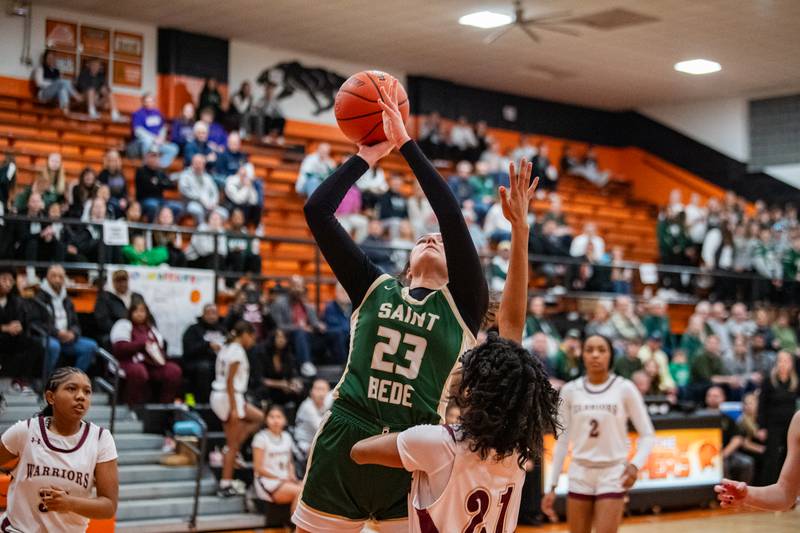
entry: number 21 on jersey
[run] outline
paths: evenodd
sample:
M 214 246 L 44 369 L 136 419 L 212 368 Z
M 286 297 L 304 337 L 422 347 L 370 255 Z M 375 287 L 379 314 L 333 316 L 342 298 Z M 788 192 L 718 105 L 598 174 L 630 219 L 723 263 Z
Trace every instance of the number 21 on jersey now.
M 374 349 L 371 364 L 371 369 L 391 374 L 396 374 L 412 381 L 418 376 L 427 345 L 427 339 L 410 333 L 403 335 L 397 330 L 384 326 L 379 326 L 377 336 L 386 339 L 386 341 L 378 342 Z M 409 384 L 369 376 L 368 398 L 375 399 L 381 402 L 412 407 L 411 394 L 415 389 Z M 408 362 L 408 366 L 388 360 L 384 356 L 392 356 L 397 354 L 401 344 L 406 348 L 403 356 L 404 360 Z
M 497 505 L 500 507 L 500 512 L 493 532 L 488 532 L 485 521 L 491 502 L 491 496 L 487 491 L 481 488 L 475 490 L 468 495 L 466 502 L 466 509 L 471 515 L 471 520 L 463 530 L 463 533 L 504 533 L 505 529 L 505 522 L 507 509 L 512 497 L 514 486 L 510 485 L 506 489 L 501 496 L 500 500 Z

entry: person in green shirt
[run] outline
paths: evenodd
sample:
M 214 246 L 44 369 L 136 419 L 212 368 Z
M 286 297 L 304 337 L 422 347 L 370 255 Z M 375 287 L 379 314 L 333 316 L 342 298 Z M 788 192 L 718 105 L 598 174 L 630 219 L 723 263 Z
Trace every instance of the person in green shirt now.
M 548 338 L 548 355 L 552 357 L 558 350 L 562 339 L 558 331 L 552 323 L 548 319 L 545 313 L 545 301 L 543 297 L 539 296 L 534 296 L 530 301 L 525 326 L 523 345 L 527 347 L 533 335 L 540 332 L 545 334 Z
M 705 337 L 704 321 L 700 315 L 692 315 L 689 320 L 687 327 L 682 336 L 678 349 L 684 352 L 689 363 L 693 361 L 696 354 L 702 349 Z
M 661 334 L 662 342 L 661 349 L 670 356 L 675 348 L 675 339 L 672 333 L 670 319 L 668 313 L 668 308 L 666 302 L 658 298 L 655 298 L 650 301 L 648 308 L 648 314 L 644 317 L 643 322 L 646 332 L 648 338 L 653 332 L 657 331 Z
M 614 364 L 614 373 L 627 379 L 632 379 L 633 374 L 643 368 L 643 364 L 638 355 L 641 348 L 641 340 L 634 339 L 625 343 L 624 357 L 618 357 Z
M 776 321 L 772 328 L 772 332 L 774 337 L 774 341 L 779 345 L 778 349 L 787 351 L 793 354 L 797 354 L 798 348 L 798 341 L 795 330 L 789 325 L 790 317 L 788 310 L 779 310 Z
M 729 375 L 722 361 L 720 341 L 716 335 L 709 335 L 705 342 L 704 350 L 699 353 L 691 364 L 690 375 L 696 401 L 702 400 L 708 386 L 715 385 L 727 385 L 734 399 L 741 391 L 742 383 L 740 377 Z
M 584 371 L 581 355 L 581 335 L 578 329 L 570 329 L 567 333 L 566 337 L 555 357 L 555 377 L 560 380 L 565 381 L 570 381 L 583 375 Z
M 690 383 L 691 371 L 686 354 L 683 350 L 679 349 L 674 352 L 672 360 L 669 366 L 670 373 L 677 386 L 682 390 Z
M 135 265 L 156 266 L 167 262 L 169 258 L 169 254 L 166 248 L 162 246 L 155 246 L 149 249 L 146 246 L 145 236 L 138 234 L 133 236 L 131 243 L 122 248 L 122 255 L 126 264 Z

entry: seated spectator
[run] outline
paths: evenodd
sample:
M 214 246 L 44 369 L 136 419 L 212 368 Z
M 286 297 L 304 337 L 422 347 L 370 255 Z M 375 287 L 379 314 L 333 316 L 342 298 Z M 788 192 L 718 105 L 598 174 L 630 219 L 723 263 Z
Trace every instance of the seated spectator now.
M 798 354 L 798 340 L 795 330 L 789 324 L 790 318 L 789 311 L 785 309 L 780 309 L 777 313 L 776 321 L 772 327 L 772 332 L 774 340 L 774 345 L 777 350 L 783 350 L 793 354 Z
M 366 237 L 369 223 L 369 219 L 365 215 L 361 214 L 362 210 L 362 200 L 360 191 L 356 186 L 352 186 L 348 190 L 337 208 L 335 212 L 335 216 L 344 229 L 351 235 L 356 243 L 360 243 Z
M 611 317 L 611 308 L 613 304 L 608 300 L 598 300 L 595 306 L 592 320 L 587 324 L 585 332 L 587 336 L 600 335 L 610 339 L 615 338 L 616 332 Z M 638 341 L 638 338 L 631 340 Z
M 489 243 L 483 230 L 483 229 L 478 222 L 478 216 L 474 209 L 474 202 L 471 200 L 466 200 L 462 209 L 462 215 L 466 223 L 471 238 L 475 247 L 479 254 L 482 254 L 486 253 L 489 247 Z
M 66 275 L 62 265 L 54 264 L 47 271 L 47 275 L 35 297 L 34 315 L 31 320 L 33 324 L 48 335 L 45 358 L 45 373 L 49 376 L 59 364 L 62 355 L 76 359 L 74 366 L 86 372 L 92 364 L 98 347 L 94 340 L 81 336 L 81 329 L 73 302 L 67 294 L 65 284 Z
M 182 382 L 182 372 L 179 365 L 168 359 L 166 342 L 157 328 L 151 313 L 143 299 L 133 297 L 127 317 L 116 322 L 110 331 L 110 340 L 112 344 L 112 352 L 125 374 L 124 397 L 129 406 L 143 405 L 155 398 L 158 403 L 171 404 L 177 397 Z M 158 385 L 160 394 L 154 395 L 152 389 L 154 384 Z
M 142 96 L 142 107 L 132 115 L 131 123 L 133 136 L 138 145 L 139 153 L 145 154 L 154 147 L 160 156 L 159 163 L 160 168 L 168 168 L 179 152 L 178 146 L 166 140 L 167 136 L 167 127 L 163 116 L 156 106 L 155 99 L 151 93 L 147 92 Z
M 293 513 L 303 488 L 302 482 L 297 479 L 293 455 L 295 444 L 290 434 L 286 431 L 287 421 L 283 408 L 278 405 L 272 405 L 267 410 L 265 416 L 266 429 L 260 431 L 252 438 L 253 468 L 255 493 L 257 498 L 263 501 L 279 505 L 289 504 Z
M 474 187 L 471 180 L 472 174 L 472 165 L 469 161 L 463 160 L 456 165 L 456 174 L 448 179 L 448 185 L 461 206 L 468 200 L 472 200 L 475 195 Z
M 281 292 L 282 287 L 278 286 L 272 287 L 267 295 L 263 296 L 257 285 L 252 280 L 241 285 L 234 295 L 232 302 L 229 306 L 227 315 L 225 319 L 225 325 L 229 329 L 241 320 L 251 324 L 254 328 L 257 341 L 261 342 L 267 339 L 277 328 L 270 309 L 270 299 Z
M 186 212 L 194 218 L 196 224 L 201 224 L 212 212 L 217 213 L 225 220 L 228 216 L 228 211 L 220 205 L 219 191 L 213 179 L 206 171 L 206 159 L 202 154 L 196 153 L 191 160 L 191 165 L 183 170 L 178 179 L 178 189 L 186 204 Z
M 719 338 L 715 335 L 709 335 L 705 341 L 704 350 L 698 353 L 695 357 L 691 365 L 691 381 L 695 391 L 695 398 L 702 394 L 705 394 L 705 390 L 712 385 L 727 385 L 730 389 L 733 395 L 739 392 L 742 386 L 739 376 L 729 376 L 724 366 L 721 351 Z
M 666 395 L 672 395 L 677 393 L 677 387 L 670 373 L 669 366 L 669 359 L 666 353 L 661 349 L 663 337 L 661 331 L 653 331 L 646 337 L 646 342 L 640 349 L 639 356 L 644 368 L 649 361 L 654 361 L 657 366 L 658 379 L 653 381 L 660 392 Z
M 589 222 L 584 225 L 584 229 L 583 233 L 576 236 L 572 241 L 570 248 L 570 255 L 573 257 L 587 256 L 587 247 L 590 242 L 593 244 L 595 258 L 602 258 L 605 254 L 605 243 L 602 237 L 597 234 L 597 229 L 596 224 Z
M 794 356 L 786 351 L 782 351 L 777 354 L 773 367 L 764 375 L 759 400 L 758 422 L 760 429 L 758 436 L 765 441 L 765 459 L 758 484 L 766 485 L 775 483 L 780 475 L 781 469 L 785 461 L 787 436 L 790 422 L 797 408 L 797 401 L 800 394 L 800 383 Z
M 460 160 L 470 160 L 474 162 L 476 158 L 475 149 L 478 145 L 478 140 L 473 129 L 468 122 L 466 116 L 460 116 L 457 123 L 453 125 L 450 131 L 450 138 L 449 143 L 451 147 L 453 158 Z
M 646 330 L 636 314 L 630 297 L 626 296 L 618 296 L 615 300 L 614 307 L 614 311 L 611 316 L 611 321 L 614 326 L 615 330 L 614 340 L 623 340 L 642 339 L 646 334 Z
M 72 183 L 68 190 L 67 197 L 69 207 L 66 213 L 66 217 L 71 218 L 81 218 L 84 212 L 84 208 L 88 202 L 96 197 L 100 186 L 95 171 L 89 167 L 85 167 L 81 172 L 77 182 Z
M 357 180 L 355 185 L 361 193 L 363 208 L 367 210 L 373 210 L 376 206 L 381 196 L 387 192 L 389 188 L 384 172 L 380 167 L 377 166 L 369 168 L 365 174 Z
M 415 245 L 417 240 L 413 231 L 413 227 L 408 219 L 402 219 L 398 226 L 398 232 L 395 238 L 391 239 L 390 245 L 393 250 L 392 254 L 396 272 L 402 271 L 409 262 L 410 258 L 410 254 Z
M 286 123 L 278 97 L 274 93 L 277 85 L 271 81 L 267 80 L 263 85 L 263 93 L 262 98 L 257 101 L 254 107 L 254 132 L 258 139 L 265 143 L 282 145 L 284 142 L 283 133 Z
M 758 411 L 759 397 L 757 392 L 751 392 L 744 395 L 742 406 L 742 413 L 736 422 L 738 430 L 744 439 L 744 442 L 740 450 L 749 456 L 753 459 L 757 478 L 764 460 L 764 454 L 766 450 L 763 440 L 759 438 L 760 428 L 758 424 Z
M 496 202 L 491 205 L 484 220 L 484 232 L 493 243 L 498 243 L 504 241 L 509 241 L 511 238 L 511 224 L 503 214 L 502 206 L 502 202 Z
M 307 459 L 312 443 L 317 432 L 322 423 L 325 414 L 332 404 L 332 397 L 330 393 L 330 385 L 323 379 L 315 379 L 309 392 L 309 396 L 302 402 L 298 408 L 295 421 L 295 437 L 298 448 L 305 458 Z
M 558 390 L 563 386 L 564 382 L 555 377 L 555 370 L 552 363 L 551 358 L 548 354 L 549 342 L 547 335 L 540 332 L 533 335 L 530 339 L 529 347 L 526 346 L 534 357 L 536 357 L 543 365 L 548 375 L 551 385 Z
M 492 291 L 502 292 L 507 278 L 511 248 L 511 243 L 508 241 L 503 241 L 498 244 L 496 255 L 492 258 L 490 266 L 489 287 Z
M 644 397 L 649 395 L 652 387 L 652 378 L 643 370 L 639 370 L 634 372 L 631 378 L 631 380 L 634 384 L 641 395 Z
M 429 115 L 422 118 L 419 131 L 419 144 L 424 153 L 433 161 L 447 159 L 449 156 L 449 148 L 447 138 L 441 122 L 441 117 L 439 113 L 434 111 Z
M 561 163 L 561 171 L 564 173 L 582 177 L 596 186 L 602 188 L 608 183 L 610 176 L 609 172 L 600 170 L 597 164 L 596 154 L 592 146 L 589 147 L 583 159 L 578 158 L 572 146 L 566 145 L 564 149 L 564 153 Z
M 201 223 L 196 230 L 203 233 L 194 233 L 185 252 L 185 256 L 189 267 L 194 268 L 210 269 L 219 268 L 227 255 L 227 239 L 224 234 L 225 230 L 223 218 L 218 211 L 211 211 L 208 216 L 207 222 Z M 214 234 L 219 234 L 215 238 Z
M 226 234 L 227 244 L 226 243 L 227 252 L 224 268 L 230 272 L 243 273 L 248 273 L 259 275 L 261 270 L 260 241 L 250 233 L 245 225 L 244 213 L 239 209 L 234 209 L 229 220 L 229 228 Z M 229 277 L 229 287 L 233 287 L 235 280 Z
M 144 266 L 156 266 L 168 263 L 169 259 L 169 253 L 166 247 L 157 245 L 148 247 L 145 235 L 141 233 L 136 233 L 130 239 L 130 243 L 122 247 L 121 254 L 125 264 Z
M 549 195 L 550 204 L 549 208 L 542 217 L 542 223 L 549 221 L 553 221 L 556 227 L 555 232 L 556 236 L 560 238 L 564 247 L 568 249 L 571 243 L 573 230 L 569 225 L 563 212 L 563 205 L 561 197 L 556 192 Z M 541 187 L 541 180 L 539 185 Z
M 205 108 L 210 108 L 216 116 L 221 116 L 224 111 L 223 106 L 223 100 L 218 88 L 218 83 L 216 79 L 212 77 L 208 77 L 205 81 L 198 99 L 198 109 L 202 112 Z
M 323 318 L 326 329 L 326 344 L 331 358 L 335 364 L 344 365 L 347 361 L 348 350 L 349 351 L 352 304 L 346 292 L 338 282 L 335 287 L 335 299 L 329 302 L 324 309 Z
M 39 192 L 50 191 L 54 192 L 59 197 L 65 196 L 66 190 L 66 177 L 61 154 L 53 152 L 49 154 L 45 168 L 41 172 L 41 176 L 46 178 L 48 186 L 46 189 L 40 189 Z M 49 204 L 45 196 L 45 201 Z
M 311 361 L 311 342 L 313 333 L 325 333 L 325 325 L 319 322 L 315 309 L 307 302 L 305 283 L 301 276 L 296 275 L 291 277 L 289 289 L 286 295 L 277 298 L 271 307 L 271 312 L 278 328 L 286 332 L 299 366 L 301 375 L 308 378 L 316 375 L 316 368 Z
M 113 149 L 106 152 L 103 162 L 103 168 L 97 178 L 98 183 L 109 186 L 111 197 L 108 205 L 114 209 L 114 218 L 119 218 L 127 210 L 128 204 L 128 193 L 127 180 L 122 171 L 122 160 L 118 151 Z
M 657 235 L 661 260 L 663 263 L 675 265 L 687 265 L 686 251 L 690 243 L 685 224 L 685 215 L 682 211 L 676 212 L 668 209 L 659 219 L 657 226 Z
M 546 306 L 544 298 L 540 296 L 535 296 L 530 299 L 525 324 L 524 335 L 524 339 L 529 339 L 537 333 L 544 333 L 548 339 L 548 356 L 552 358 L 558 350 L 562 340 L 561 336 L 551 320 L 549 320 L 546 314 Z M 523 346 L 527 341 L 523 340 Z
M 632 268 L 625 266 L 625 260 L 623 256 L 624 252 L 622 246 L 615 246 L 612 248 L 611 269 L 611 282 L 613 292 L 617 294 L 630 295 L 634 276 L 634 271 Z
M 475 174 L 469 179 L 472 185 L 473 193 L 472 200 L 475 202 L 476 210 L 480 218 L 479 220 L 483 222 L 490 207 L 497 202 L 497 187 L 504 183 L 498 177 L 497 173 L 490 173 L 490 165 L 485 161 L 478 161 L 475 165 Z M 507 181 L 507 172 L 506 174 L 506 183 Z
M 216 119 L 223 116 L 210 107 L 199 106 L 199 121 L 205 123 L 208 129 L 208 143 L 212 150 L 218 155 L 224 152 L 227 140 L 227 133 L 223 127 Z
M 576 329 L 570 329 L 567 333 L 563 343 L 555 356 L 555 377 L 560 380 L 566 382 L 570 381 L 579 377 L 584 373 L 583 363 L 581 357 L 581 345 L 580 332 Z
M 549 147 L 543 143 L 539 143 L 538 148 L 538 153 L 535 159 L 532 160 L 533 166 L 531 177 L 540 176 L 540 181 L 537 190 L 541 198 L 548 191 L 556 191 L 559 176 L 558 171 L 549 158 Z
M 783 283 L 783 265 L 781 261 L 780 244 L 773 236 L 771 229 L 762 229 L 759 233 L 759 239 L 754 249 L 753 266 L 756 273 L 760 276 L 761 280 L 757 282 L 754 290 L 753 299 L 757 301 L 761 300 L 780 301 L 780 293 Z
M 43 352 L 41 343 L 35 339 L 31 330 L 31 314 L 24 300 L 20 295 L 15 285 L 15 272 L 8 268 L 0 268 L 0 372 L 4 376 L 12 378 L 12 389 L 21 392 L 31 392 L 30 385 L 31 380 L 41 375 L 40 367 L 43 363 Z
M 762 374 L 755 368 L 749 344 L 748 339 L 741 335 L 739 335 L 733 338 L 732 350 L 727 354 L 723 354 L 723 361 L 727 374 L 733 376 L 739 376 L 743 384 L 748 387 L 757 388 L 761 383 Z
M 45 220 L 48 216 L 41 196 L 37 193 L 32 193 L 28 198 L 27 208 L 19 214 L 36 219 L 42 218 L 42 222 L 36 221 L 20 221 L 14 224 L 14 239 L 17 243 L 17 257 L 22 256 L 26 261 L 59 262 L 64 260 L 66 249 L 65 244 L 61 238 L 62 228 L 60 224 L 46 222 Z M 50 206 L 60 206 L 55 203 Z
M 141 294 L 131 291 L 129 287 L 129 276 L 127 270 L 116 270 L 112 275 L 112 284 L 110 290 L 101 289 L 96 298 L 93 316 L 96 330 L 101 346 L 110 349 L 111 345 L 109 336 L 112 328 L 117 321 L 127 318 L 129 309 L 134 298 L 144 299 Z
M 27 208 L 30 196 L 34 194 L 38 195 L 46 208 L 60 199 L 51 186 L 47 177 L 41 175 L 36 177 L 33 183 L 18 193 L 14 199 L 14 210 L 18 213 L 24 212 Z
M 531 141 L 531 137 L 524 133 L 522 133 L 517 147 L 511 152 L 510 157 L 511 161 L 517 162 L 524 158 L 529 162 L 533 162 L 538 154 L 538 149 Z M 544 178 L 540 175 L 540 181 Z M 534 173 L 533 177 L 537 177 Z
M 282 405 L 299 401 L 303 390 L 302 381 L 296 377 L 295 360 L 292 346 L 289 341 L 287 333 L 279 328 L 269 335 L 266 340 L 255 347 L 252 354 L 251 389 L 259 400 Z
M 425 196 L 419 184 L 415 179 L 412 196 L 407 199 L 409 218 L 414 229 L 415 237 L 417 238 L 430 233 L 435 233 L 439 231 L 439 226 L 438 221 L 429 202 Z
M 673 358 L 669 365 L 670 373 L 679 390 L 680 397 L 684 396 L 691 379 L 691 371 L 688 359 L 686 354 L 682 349 L 677 349 L 673 354 Z
M 667 303 L 663 300 L 658 298 L 652 298 L 647 306 L 648 313 L 644 317 L 642 321 L 647 336 L 657 331 L 661 334 L 661 347 L 667 355 L 671 354 L 675 345 L 674 337 L 673 337 Z
M 306 155 L 301 164 L 297 180 L 295 186 L 295 191 L 300 195 L 304 197 L 309 197 L 314 192 L 321 182 L 329 176 L 333 171 L 335 167 L 335 163 L 330 156 L 330 145 L 324 142 L 319 144 L 315 152 Z
M 385 272 L 390 273 L 394 271 L 395 265 L 392 256 L 392 252 L 390 248 L 386 230 L 379 220 L 371 220 L 368 225 L 368 230 L 367 235 L 360 244 L 360 246 L 369 259 L 379 268 Z
M 690 202 L 684 206 L 685 218 L 685 223 L 689 239 L 696 245 L 701 245 L 706 240 L 708 227 L 707 224 L 707 210 L 700 205 L 700 195 L 696 193 L 692 193 L 690 197 Z
M 193 128 L 193 139 L 186 144 L 184 148 L 184 166 L 189 167 L 194 156 L 198 154 L 203 155 L 205 159 L 205 170 L 210 173 L 214 172 L 219 153 L 213 149 L 208 137 L 208 126 L 205 122 L 197 121 Z
M 101 117 L 97 109 L 108 110 L 111 115 L 111 119 L 115 121 L 120 121 L 121 117 L 117 109 L 112 92 L 108 83 L 108 73 L 103 69 L 103 65 L 99 59 L 95 58 L 89 58 L 84 64 L 78 77 L 75 87 L 86 103 L 89 116 L 92 119 L 97 119 Z
M 193 394 L 196 403 L 208 403 L 212 383 L 215 376 L 215 366 L 217 354 L 224 345 L 226 340 L 226 329 L 220 320 L 217 306 L 213 303 L 208 303 L 203 306 L 202 313 L 195 323 L 189 326 L 183 334 L 182 339 L 183 355 L 181 359 L 183 374 L 187 379 L 189 393 Z
M 501 144 L 497 141 L 492 141 L 486 151 L 482 152 L 480 159 L 475 165 L 476 172 L 482 179 L 484 192 L 489 188 L 489 183 L 487 178 L 491 179 L 492 185 L 491 192 L 493 197 L 494 189 L 498 186 L 503 185 L 508 186 L 509 181 L 508 172 L 510 159 L 503 154 Z
M 260 225 L 263 206 L 263 196 L 259 194 L 258 186 L 259 182 L 255 175 L 255 170 L 252 164 L 248 163 L 241 166 L 235 174 L 228 176 L 225 182 L 224 192 L 227 199 L 226 208 L 230 211 L 237 209 L 242 210 L 245 215 L 245 220 L 247 224 L 255 226 Z
M 734 420 L 720 410 L 721 405 L 725 402 L 725 392 L 720 386 L 712 386 L 705 393 L 705 403 L 706 411 L 720 415 L 722 427 L 722 443 L 723 473 L 724 477 L 749 484 L 754 478 L 754 459 L 743 452 L 744 438 Z
M 116 246 L 103 245 L 103 222 L 107 220 L 108 213 L 105 201 L 99 197 L 91 201 L 88 223 L 76 229 L 72 235 L 70 243 L 76 250 L 75 260 L 79 262 L 90 262 L 95 263 L 101 260 L 101 251 L 103 255 L 103 261 L 111 263 L 120 262 L 120 249 Z
M 220 186 L 224 187 L 225 183 L 225 179 L 229 176 L 237 174 L 240 168 L 248 162 L 248 155 L 241 151 L 241 138 L 238 132 L 235 131 L 228 134 L 225 150 L 217 157 L 214 170 L 213 175 Z
M 151 234 L 151 242 L 153 246 L 158 246 L 166 248 L 168 255 L 167 263 L 171 266 L 176 267 L 185 267 L 187 262 L 186 257 L 182 249 L 182 239 L 181 234 L 173 231 L 157 230 L 153 230 Z M 166 227 L 173 226 L 175 223 L 173 212 L 168 206 L 164 206 L 159 210 L 153 223 L 157 225 Z
M 392 237 L 397 235 L 398 228 L 400 221 L 408 218 L 408 213 L 407 200 L 403 193 L 404 180 L 401 175 L 395 174 L 390 178 L 389 185 L 389 190 L 379 198 L 377 205 L 377 210 L 378 218 L 389 232 Z
M 254 99 L 252 93 L 251 85 L 249 81 L 243 81 L 240 85 L 239 89 L 230 99 L 228 109 L 228 120 L 231 129 L 237 131 L 242 138 L 246 137 L 251 130 L 254 107 Z
M 473 129 L 477 140 L 477 144 L 470 153 L 469 160 L 474 163 L 478 161 L 483 154 L 489 150 L 492 143 L 492 139 L 489 131 L 487 122 L 483 120 L 479 120 L 475 125 Z
M 635 339 L 625 342 L 624 347 L 624 352 L 621 357 L 617 357 L 613 365 L 613 369 L 614 373 L 627 379 L 632 379 L 633 374 L 643 369 L 643 363 L 639 356 L 642 345 L 640 341 Z
M 61 73 L 57 66 L 57 59 L 54 51 L 47 49 L 42 55 L 40 65 L 35 68 L 33 74 L 33 81 L 37 90 L 36 96 L 39 101 L 43 103 L 57 102 L 58 106 L 65 115 L 69 113 L 70 100 L 73 99 L 80 101 L 82 98 L 72 85 L 70 81 L 61 77 Z
M 194 140 L 194 126 L 196 122 L 196 110 L 192 102 L 186 102 L 181 109 L 181 115 L 173 121 L 171 128 L 170 141 L 179 147 L 180 153 L 185 153 L 185 149 L 186 145 Z
M 711 307 L 711 311 L 706 320 L 706 328 L 719 338 L 720 344 L 721 354 L 725 356 L 729 355 L 732 349 L 732 339 L 726 326 L 728 318 L 728 313 L 725 305 L 721 302 L 715 302 Z
M 168 207 L 172 212 L 175 219 L 179 218 L 183 212 L 183 205 L 177 201 L 164 199 L 164 190 L 175 189 L 175 183 L 169 179 L 159 167 L 158 152 L 152 149 L 144 154 L 144 165 L 138 168 L 135 175 L 136 200 L 141 204 L 144 214 L 148 220 L 153 221 L 158 211 L 163 207 Z
M 663 383 L 662 384 L 658 364 L 654 359 L 650 359 L 645 362 L 642 370 L 650 377 L 651 383 L 647 396 L 667 397 L 670 403 L 674 403 L 677 401 L 676 390 L 672 389 L 665 389 Z
M 685 353 L 690 363 L 693 362 L 695 356 L 702 348 L 705 343 L 706 333 L 702 316 L 695 314 L 690 317 L 686 329 L 681 337 L 681 341 L 678 348 Z
M 564 248 L 562 238 L 558 236 L 556 223 L 552 220 L 547 220 L 541 226 L 540 232 L 535 230 L 530 232 L 529 243 L 529 252 L 533 255 L 540 255 L 560 257 L 568 257 L 569 253 L 568 249 Z M 553 286 L 557 286 L 563 283 L 563 278 L 566 272 L 566 267 L 560 264 L 542 263 L 531 258 L 531 263 L 546 277 L 549 285 Z

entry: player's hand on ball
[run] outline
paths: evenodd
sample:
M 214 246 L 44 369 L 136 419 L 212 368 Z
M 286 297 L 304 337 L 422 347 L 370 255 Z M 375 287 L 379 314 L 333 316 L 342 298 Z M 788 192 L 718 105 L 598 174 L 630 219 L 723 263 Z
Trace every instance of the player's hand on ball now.
M 635 465 L 631 464 L 627 464 L 624 472 L 621 479 L 623 488 L 627 490 L 633 486 L 638 476 L 638 469 Z
M 530 203 L 532 199 L 538 184 L 538 177 L 531 183 L 530 178 L 532 170 L 532 164 L 524 158 L 520 161 L 518 171 L 513 161 L 509 165 L 509 169 L 510 189 L 503 186 L 499 187 L 499 192 L 503 213 L 505 217 L 513 226 L 518 225 L 527 225 L 527 217 Z
M 722 482 L 714 487 L 715 492 L 722 508 L 736 508 L 742 506 L 747 495 L 747 487 L 746 483 L 723 479 Z
M 394 144 L 390 141 L 386 141 L 370 146 L 362 145 L 358 145 L 358 156 L 365 160 L 371 168 L 381 159 L 390 153 L 394 147 Z
M 70 512 L 72 509 L 72 500 L 66 491 L 53 487 L 52 487 L 48 495 L 42 498 L 42 502 L 49 512 Z
M 558 522 L 558 517 L 554 510 L 555 496 L 556 498 L 555 492 L 551 491 L 543 496 L 541 503 L 541 510 L 544 515 L 552 522 Z
M 377 102 L 383 110 L 382 114 L 384 131 L 387 139 L 391 142 L 393 146 L 399 148 L 405 144 L 411 138 L 408 134 L 398 105 L 397 96 L 397 86 L 398 82 L 394 78 L 389 89 L 383 86 L 380 87 L 381 97 Z

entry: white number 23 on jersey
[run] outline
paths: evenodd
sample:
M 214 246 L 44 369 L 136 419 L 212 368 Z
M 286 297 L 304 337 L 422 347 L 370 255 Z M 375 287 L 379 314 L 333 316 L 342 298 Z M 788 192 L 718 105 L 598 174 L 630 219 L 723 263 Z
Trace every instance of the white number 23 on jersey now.
M 380 342 L 376 344 L 373 354 L 371 368 L 377 370 L 388 373 L 395 373 L 410 379 L 415 379 L 419 372 L 421 364 L 427 345 L 427 339 L 408 333 L 402 336 L 402 344 L 409 346 L 404 355 L 404 359 L 410 363 L 407 367 L 384 359 L 384 355 L 396 355 L 401 343 L 401 332 L 384 326 L 380 326 L 377 333 L 379 337 L 386 338 L 388 342 Z

